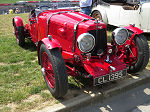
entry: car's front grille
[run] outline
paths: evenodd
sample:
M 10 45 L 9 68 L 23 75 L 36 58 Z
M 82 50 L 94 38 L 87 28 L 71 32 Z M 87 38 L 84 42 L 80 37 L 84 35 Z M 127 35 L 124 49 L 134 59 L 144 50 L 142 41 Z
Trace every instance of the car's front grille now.
M 95 47 L 93 51 L 92 52 L 93 57 L 94 56 L 98 54 L 98 53 L 102 51 L 105 52 L 107 49 L 107 42 L 106 33 L 106 29 L 100 29 L 99 31 L 98 29 L 97 36 L 96 38 L 96 30 L 92 30 L 88 32 L 93 35 L 95 38 Z

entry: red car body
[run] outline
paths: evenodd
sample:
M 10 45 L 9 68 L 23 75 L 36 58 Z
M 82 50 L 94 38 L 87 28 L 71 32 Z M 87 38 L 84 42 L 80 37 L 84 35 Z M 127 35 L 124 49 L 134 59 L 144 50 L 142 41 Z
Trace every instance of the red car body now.
M 53 50 L 51 49 L 59 48 L 67 69 L 67 74 L 75 77 L 80 76 L 87 78 L 93 78 L 93 85 L 98 85 L 110 81 L 118 79 L 126 75 L 128 65 L 133 67 L 138 60 L 138 52 L 135 43 L 131 52 L 126 46 L 131 46 L 133 38 L 137 35 L 143 34 L 143 31 L 137 28 L 132 25 L 125 27 L 130 32 L 130 39 L 126 41 L 123 45 L 119 45 L 113 40 L 111 45 L 107 45 L 107 29 L 105 24 L 101 22 L 96 20 L 91 17 L 79 12 L 72 10 L 65 9 L 47 10 L 42 10 L 36 9 L 30 12 L 29 19 L 29 23 L 24 26 L 21 17 L 13 17 L 13 24 L 15 28 L 22 27 L 24 28 L 24 37 L 30 37 L 31 39 L 37 46 L 38 58 L 40 61 L 40 48 L 43 43 L 49 51 Z M 89 33 L 94 36 L 95 40 L 95 45 L 93 49 L 89 52 L 83 52 L 81 51 L 77 42 L 78 37 L 84 33 Z M 60 97 L 65 94 L 60 95 L 56 95 L 51 92 L 55 97 Z M 50 86 L 53 90 L 56 86 L 56 78 L 55 80 L 54 87 Z M 146 61 L 142 69 L 147 65 L 148 61 Z M 18 31 L 15 32 L 17 38 Z M 127 57 L 127 51 L 129 55 Z M 38 62 L 41 64 L 41 61 Z M 130 59 L 130 61 L 126 61 Z M 132 72 L 135 70 L 135 68 Z

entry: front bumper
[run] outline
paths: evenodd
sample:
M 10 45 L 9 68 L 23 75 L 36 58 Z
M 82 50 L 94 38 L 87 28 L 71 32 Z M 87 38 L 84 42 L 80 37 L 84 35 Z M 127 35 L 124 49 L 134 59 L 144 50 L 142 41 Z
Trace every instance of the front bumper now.
M 127 72 L 127 69 L 126 64 L 122 63 L 117 57 L 111 56 L 110 57 L 111 63 L 106 62 L 106 56 L 102 57 L 104 58 L 96 59 L 92 59 L 92 58 L 89 60 L 85 60 L 84 63 L 84 67 L 87 72 L 91 75 L 93 76 L 93 84 L 94 86 L 97 85 L 105 83 L 111 81 L 119 79 L 125 76 L 126 76 Z

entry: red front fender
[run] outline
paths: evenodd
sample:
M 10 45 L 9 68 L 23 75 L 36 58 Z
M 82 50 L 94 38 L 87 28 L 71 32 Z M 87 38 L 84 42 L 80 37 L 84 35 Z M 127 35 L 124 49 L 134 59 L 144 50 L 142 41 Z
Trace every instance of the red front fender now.
M 138 28 L 133 26 L 134 25 L 131 25 L 123 27 L 125 28 L 135 33 L 136 34 L 140 34 L 144 32 L 142 30 Z
M 13 22 L 13 26 L 16 25 L 16 27 L 20 26 L 24 26 L 23 23 L 22 19 L 20 18 L 22 17 L 16 16 L 15 16 L 12 21 Z
M 59 48 L 60 52 L 62 48 L 59 42 L 56 40 L 55 39 L 43 38 L 42 40 L 38 42 L 37 50 L 38 56 L 38 61 L 40 65 L 40 61 L 39 58 L 40 60 L 39 56 L 40 48 L 41 44 L 44 44 L 47 48 L 48 49 L 50 50 L 55 48 Z
M 60 43 L 56 40 L 55 39 L 43 38 L 41 41 L 44 43 L 47 48 L 47 49 L 60 48 L 61 48 L 61 47 Z
M 142 30 L 138 28 L 133 26 L 134 25 L 130 25 L 123 28 L 129 29 L 128 30 L 133 32 L 132 36 L 131 34 L 130 45 L 132 42 L 133 38 L 137 35 L 139 35 L 143 33 L 143 31 Z

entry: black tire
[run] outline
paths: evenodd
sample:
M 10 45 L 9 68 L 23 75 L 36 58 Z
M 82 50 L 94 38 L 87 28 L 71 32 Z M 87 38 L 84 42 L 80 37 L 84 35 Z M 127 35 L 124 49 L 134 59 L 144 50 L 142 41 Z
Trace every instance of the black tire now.
M 67 93 L 68 87 L 68 76 L 67 76 L 65 64 L 62 56 L 58 48 L 52 49 L 53 50 L 48 50 L 44 44 L 42 44 L 40 48 L 40 59 L 41 67 L 44 68 L 44 65 L 42 64 L 46 63 L 42 61 L 44 54 L 44 53 L 48 55 L 48 58 L 52 67 L 53 71 L 53 76 L 51 78 L 55 77 L 53 78 L 55 79 L 49 79 L 45 78 L 49 76 L 46 76 L 46 72 L 48 74 L 46 71 L 46 69 L 43 73 L 44 78 L 47 86 L 52 95 L 56 98 L 58 98 L 62 97 Z M 47 82 L 53 82 L 49 80 L 54 80 L 55 82 L 54 88 L 50 85 L 53 85 Z
M 104 21 L 102 19 L 102 16 L 100 12 L 98 11 L 94 11 L 91 15 L 92 17 L 100 21 Z
M 136 35 L 134 39 L 135 42 L 137 46 L 138 50 L 138 59 L 134 66 L 129 66 L 128 72 L 130 73 L 134 73 L 142 70 L 145 68 L 149 61 L 149 47 L 147 41 L 147 40 L 144 35 L 140 34 L 142 35 Z
M 25 45 L 25 36 L 24 27 L 22 26 L 17 26 L 19 27 L 14 26 L 16 38 L 18 45 L 22 47 Z

